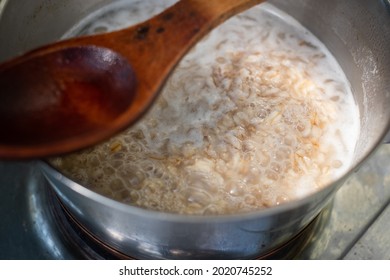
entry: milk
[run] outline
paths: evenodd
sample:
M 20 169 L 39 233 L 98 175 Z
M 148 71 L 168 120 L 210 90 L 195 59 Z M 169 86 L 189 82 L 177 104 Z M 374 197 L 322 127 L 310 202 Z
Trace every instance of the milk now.
M 359 131 L 359 112 L 347 79 L 334 57 L 318 39 L 291 17 L 266 2 L 231 19 L 213 31 L 188 54 L 179 65 L 151 110 L 140 122 L 107 142 L 88 150 L 61 158 L 51 159 L 54 165 L 71 178 L 99 193 L 128 204 L 159 211 L 199 215 L 240 213 L 271 207 L 304 197 L 321 189 L 344 174 L 351 166 Z M 130 3 L 124 1 L 116 2 L 85 19 L 67 33 L 66 37 L 116 30 L 146 19 L 171 5 L 176 1 L 149 1 Z

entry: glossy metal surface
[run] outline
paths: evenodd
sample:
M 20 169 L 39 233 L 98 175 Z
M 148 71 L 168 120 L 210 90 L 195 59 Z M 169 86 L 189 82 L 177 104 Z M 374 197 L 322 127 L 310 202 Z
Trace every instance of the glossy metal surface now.
M 372 158 L 365 162 L 358 172 L 354 173 L 350 178 L 336 194 L 331 207 L 325 210 L 326 219 L 321 219 L 314 229 L 292 243 L 292 247 L 284 248 L 270 258 L 283 259 L 390 259 L 390 191 L 390 145 L 382 145 Z M 63 225 L 53 207 L 58 209 L 58 205 L 51 204 L 51 197 L 47 193 L 50 187 L 39 169 L 36 162 L 0 162 L 0 221 L 0 259 L 109 259 L 113 256 L 105 256 L 84 242 L 79 231 L 74 234 L 68 232 L 67 224 Z
M 93 193 L 71 181 L 41 162 L 40 166 L 66 206 L 71 210 L 73 215 L 98 237 L 123 252 L 127 252 L 137 258 L 252 258 L 266 252 L 290 239 L 305 226 L 331 201 L 339 187 L 350 174 L 318 193 L 303 200 L 251 214 L 217 217 L 192 217 L 152 212 L 123 205 Z M 383 1 L 352 0 L 348 1 L 290 0 L 276 0 L 271 2 L 298 19 L 325 43 L 338 60 L 349 78 L 361 112 L 361 134 L 356 153 L 355 165 L 350 173 L 357 169 L 374 151 L 380 144 L 389 127 L 390 109 L 390 54 L 387 50 L 390 43 L 390 17 Z M 73 17 L 77 21 L 83 12 L 83 4 L 78 3 L 78 11 Z M 63 5 L 72 5 L 73 1 L 62 1 Z M 92 7 L 85 5 L 86 11 Z M 1 39 L 4 26 L 0 30 Z M 66 13 L 72 10 L 67 6 Z
M 96 237 L 122 252 L 137 258 L 151 258 L 156 259 L 160 258 L 179 259 L 192 258 L 223 259 L 252 258 L 267 252 L 289 240 L 311 221 L 330 200 L 333 190 L 329 188 L 302 202 L 294 203 L 281 207 L 255 213 L 232 216 L 201 217 L 176 215 L 144 210 L 119 203 L 92 192 L 66 178 L 41 161 L 40 166 L 48 180 L 63 202 L 79 222 L 92 232 Z

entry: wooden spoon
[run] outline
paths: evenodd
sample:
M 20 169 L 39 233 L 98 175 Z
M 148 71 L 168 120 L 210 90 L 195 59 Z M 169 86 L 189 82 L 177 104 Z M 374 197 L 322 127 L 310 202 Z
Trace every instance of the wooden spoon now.
M 119 132 L 137 121 L 148 108 L 162 88 L 166 80 L 181 58 L 209 31 L 232 16 L 263 1 L 259 0 L 183 0 L 148 21 L 129 28 L 114 32 L 98 35 L 76 38 L 55 43 L 35 50 L 0 65 L 0 159 L 18 159 L 37 158 L 58 155 L 81 149 L 102 141 Z

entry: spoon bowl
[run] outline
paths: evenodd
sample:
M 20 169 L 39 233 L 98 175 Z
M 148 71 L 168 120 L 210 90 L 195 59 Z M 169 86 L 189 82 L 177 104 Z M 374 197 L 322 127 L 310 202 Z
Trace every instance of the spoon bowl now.
M 54 43 L 37 49 L 0 65 L 0 126 L 2 130 L 0 141 L 0 159 L 19 159 L 36 158 L 59 155 L 78 150 L 98 143 L 112 136 L 136 122 L 149 108 L 172 71 L 184 55 L 205 35 L 215 27 L 234 15 L 264 1 L 261 0 L 228 0 L 220 1 L 198 0 L 182 0 L 160 14 L 147 21 L 122 30 L 98 35 L 75 38 Z
M 0 71 L 0 87 L 4 93 L 0 105 L 0 121 L 3 132 L 1 137 L 2 149 L 2 155 L 11 156 L 40 154 L 44 155 L 50 148 L 50 153 L 61 153 L 64 149 L 69 150 L 78 149 L 80 136 L 86 145 L 94 143 L 96 138 L 105 138 L 115 131 L 110 130 L 111 122 L 125 112 L 132 102 L 135 93 L 136 85 L 134 73 L 127 60 L 111 50 L 98 47 L 87 46 L 67 48 L 63 50 L 51 52 L 41 57 L 27 60 L 10 67 L 3 67 Z

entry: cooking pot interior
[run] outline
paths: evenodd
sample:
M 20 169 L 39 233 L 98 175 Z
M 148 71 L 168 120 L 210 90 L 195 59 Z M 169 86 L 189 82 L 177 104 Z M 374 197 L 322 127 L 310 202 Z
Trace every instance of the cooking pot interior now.
M 325 1 L 313 0 L 270 0 L 269 2 L 293 16 L 317 36 L 329 49 L 334 55 L 347 75 L 360 110 L 361 118 L 361 131 L 356 150 L 355 162 L 359 163 L 374 149 L 384 136 L 387 130 L 390 111 L 388 110 L 390 99 L 390 75 L 389 71 L 390 57 L 388 50 L 388 45 L 390 41 L 390 16 L 386 0 L 367 1 L 363 0 L 340 1 L 334 0 Z M 92 12 L 114 1 L 106 0 L 87 0 L 82 2 L 73 0 L 57 1 L 18 1 L 0 0 L 0 61 L 4 60 L 35 47 L 57 40 L 74 25 Z

